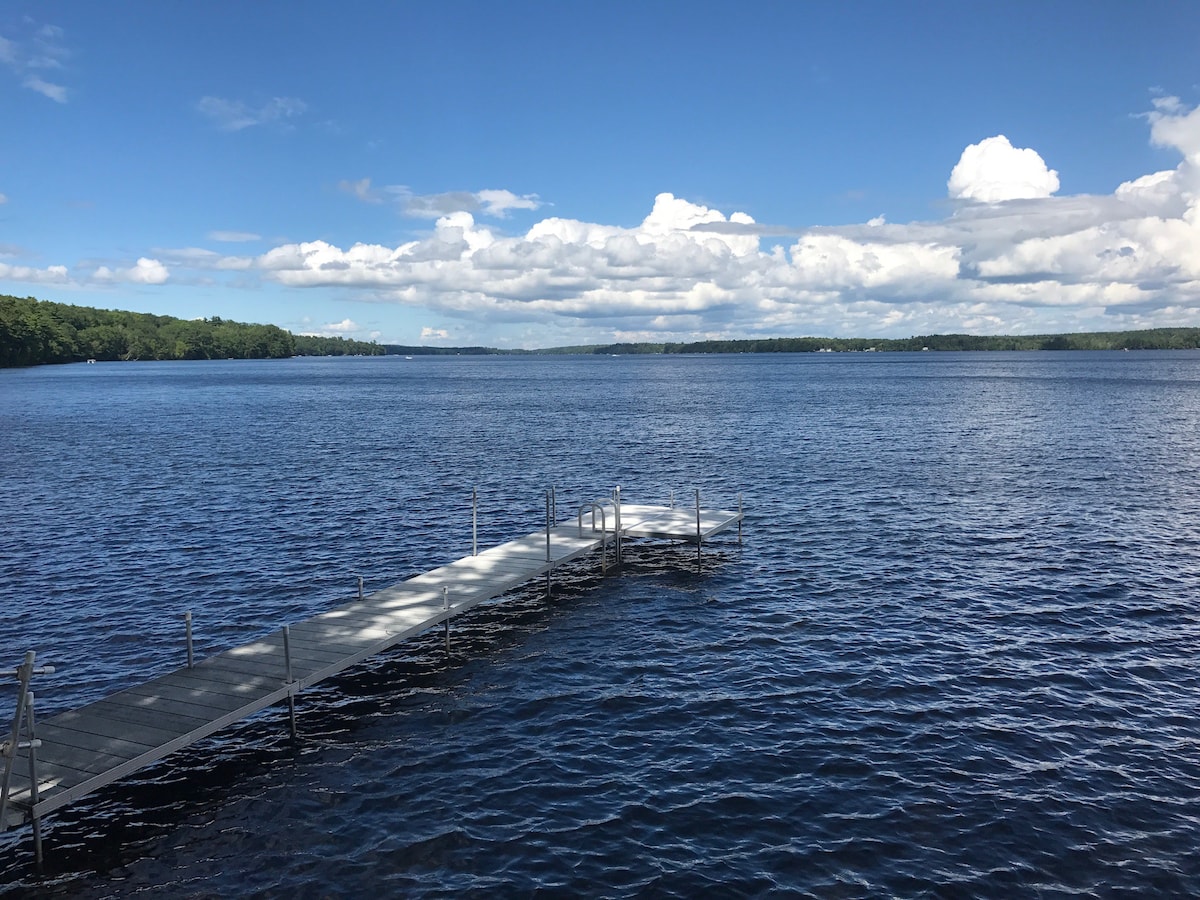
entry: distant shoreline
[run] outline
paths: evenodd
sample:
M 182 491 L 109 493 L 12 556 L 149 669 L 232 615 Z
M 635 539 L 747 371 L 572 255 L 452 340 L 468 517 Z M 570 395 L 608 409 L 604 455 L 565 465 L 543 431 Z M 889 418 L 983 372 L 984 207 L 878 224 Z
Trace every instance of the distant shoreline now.
M 712 340 L 694 342 L 620 343 L 521 350 L 495 348 L 408 346 L 294 334 L 276 326 L 233 322 L 216 317 L 192 320 L 141 313 L 99 309 L 0 295 L 0 367 L 20 367 L 71 362 L 104 361 L 289 358 L 295 356 L 397 355 L 410 356 L 461 355 L 615 355 L 958 351 L 1183 350 L 1200 348 L 1200 328 L 1162 328 L 1132 331 L 1016 336 L 981 336 L 961 334 L 920 335 L 902 339 L 809 337 Z
M 1184 350 L 1200 348 L 1200 328 L 1161 328 L 1137 331 L 1018 336 L 977 336 L 960 334 L 926 335 L 900 339 L 842 338 L 809 337 L 656 343 L 622 343 L 549 348 L 533 350 L 510 350 L 476 347 L 447 348 L 420 346 L 382 345 L 389 355 L 622 355 L 862 352 L 986 351 L 1157 350 Z

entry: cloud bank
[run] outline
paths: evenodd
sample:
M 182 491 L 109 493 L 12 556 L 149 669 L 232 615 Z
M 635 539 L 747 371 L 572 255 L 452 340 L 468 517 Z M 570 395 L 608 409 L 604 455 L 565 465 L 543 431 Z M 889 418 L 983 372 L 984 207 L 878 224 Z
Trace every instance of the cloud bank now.
M 790 229 L 761 225 L 744 212 L 725 213 L 662 192 L 640 225 L 621 227 L 558 217 L 543 218 L 520 235 L 504 235 L 476 220 L 484 194 L 446 194 L 407 200 L 436 219 L 431 233 L 397 246 L 362 243 L 342 248 L 319 240 L 278 246 L 254 260 L 263 276 L 289 287 L 358 290 L 368 299 L 423 308 L 468 320 L 587 327 L 620 339 L 682 339 L 810 333 L 888 336 L 937 331 L 988 333 L 1136 328 L 1200 322 L 1200 114 L 1174 98 L 1159 98 L 1147 116 L 1152 144 L 1179 152 L 1179 166 L 1119 184 L 1111 195 L 1058 196 L 1059 176 L 1034 149 L 1016 147 L 1002 134 L 966 147 L 946 182 L 953 213 L 939 221 L 890 224 L 881 216 L 856 227 Z M 787 241 L 767 247 L 761 237 L 791 233 Z
M 433 220 L 430 227 L 396 246 L 365 242 L 343 247 L 320 239 L 279 244 L 256 256 L 234 256 L 207 249 L 157 250 L 130 266 L 103 267 L 71 278 L 64 267 L 0 266 L 0 277 L 38 282 L 132 283 L 147 285 L 238 277 L 239 289 L 258 280 L 296 291 L 321 291 L 339 303 L 349 299 L 413 308 L 437 320 L 420 338 L 545 346 L 547 341 L 666 340 L 813 334 L 886 337 L 937 332 L 1022 333 L 1127 329 L 1171 325 L 1200 325 L 1200 110 L 1162 96 L 1144 116 L 1152 145 L 1177 153 L 1178 165 L 1118 184 L 1110 194 L 1060 196 L 1058 173 L 1036 152 L 997 134 L 966 147 L 946 180 L 948 215 L 936 220 L 892 224 L 881 215 L 859 225 L 797 228 L 758 223 L 746 212 L 716 209 L 661 192 L 641 222 L 625 227 L 549 215 L 512 234 L 500 227 L 543 206 L 540 198 L 499 189 L 418 195 L 403 187 L 373 188 L 369 179 L 343 182 L 342 190 L 366 202 L 392 202 L 403 215 Z M 214 242 L 257 237 L 247 232 L 212 232 Z M 353 335 L 349 317 L 324 329 Z M 415 334 L 386 334 L 387 339 L 411 343 Z

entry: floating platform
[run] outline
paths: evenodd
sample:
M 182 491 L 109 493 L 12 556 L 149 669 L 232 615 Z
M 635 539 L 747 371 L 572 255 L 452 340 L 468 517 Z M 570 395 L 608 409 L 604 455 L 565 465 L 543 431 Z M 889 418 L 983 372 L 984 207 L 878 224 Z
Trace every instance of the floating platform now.
M 188 616 L 188 666 L 41 722 L 35 721 L 31 679 L 54 672 L 50 666 L 37 667 L 31 651 L 17 669 L 4 673 L 21 683 L 10 738 L 0 745 L 4 765 L 0 810 L 0 831 L 32 822 L 36 860 L 41 865 L 41 818 L 266 708 L 287 701 L 295 734 L 295 697 L 300 691 L 436 626 L 444 625 L 449 648 L 449 619 L 544 575 L 549 591 L 555 567 L 599 551 L 601 568 L 620 562 L 625 538 L 650 538 L 695 543 L 698 553 L 709 538 L 736 526 L 740 539 L 743 516 L 739 499 L 738 510 L 702 509 L 698 491 L 694 508 L 622 504 L 619 489 L 609 498 L 582 505 L 573 521 L 558 522 L 552 493 L 548 493 L 546 526 L 519 539 L 472 554 L 376 592 L 359 598 L 193 664 Z

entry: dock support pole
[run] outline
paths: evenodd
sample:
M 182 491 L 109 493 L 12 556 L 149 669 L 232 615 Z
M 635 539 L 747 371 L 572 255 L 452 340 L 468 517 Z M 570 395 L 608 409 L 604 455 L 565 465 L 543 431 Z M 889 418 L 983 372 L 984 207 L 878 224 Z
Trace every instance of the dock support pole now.
M 477 508 L 478 504 L 477 487 L 473 487 L 472 492 L 472 556 L 478 556 L 477 543 Z
M 619 566 L 623 561 L 623 551 L 621 517 L 621 489 L 619 485 L 614 488 L 613 495 L 614 511 L 615 559 Z
M 448 657 L 451 655 L 450 639 L 450 635 L 449 616 L 444 621 L 445 651 Z M 448 591 L 448 587 L 443 585 L 443 610 L 449 610 Z
M 546 580 L 546 592 L 547 598 L 551 597 L 552 584 L 551 581 L 551 534 L 552 512 L 552 500 L 553 490 L 546 492 L 546 559 L 547 563 Z
M 361 602 L 364 600 L 364 579 L 362 575 L 357 575 L 357 585 L 358 589 L 357 600 Z
M 701 509 L 700 492 L 698 489 L 695 491 L 697 540 L 697 561 L 699 566 L 702 558 L 702 539 L 701 516 Z
M 738 543 L 742 545 L 743 502 L 741 491 L 738 495 Z
M 38 874 L 43 873 L 44 861 L 40 816 L 36 811 L 39 798 L 36 758 L 37 749 L 41 742 L 36 739 L 34 712 L 35 695 L 29 691 L 26 696 L 27 729 L 29 750 L 30 806 L 32 813 L 32 827 L 34 843 L 35 865 Z
M 185 614 L 186 651 L 187 657 L 187 668 L 192 669 L 194 665 L 192 625 L 192 613 L 189 609 Z
M 293 739 L 297 738 L 297 729 L 295 711 L 295 699 L 294 692 L 289 688 L 293 683 L 293 679 L 290 652 L 290 628 L 287 624 L 282 627 L 285 662 L 285 676 L 286 682 L 289 686 L 288 701 L 289 712 L 290 732 Z

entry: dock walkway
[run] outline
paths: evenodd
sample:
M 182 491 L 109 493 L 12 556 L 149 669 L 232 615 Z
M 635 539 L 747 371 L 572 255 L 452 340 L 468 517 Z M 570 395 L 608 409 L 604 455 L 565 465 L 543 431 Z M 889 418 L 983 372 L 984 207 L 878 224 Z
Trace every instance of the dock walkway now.
M 715 534 L 742 525 L 742 510 L 701 509 L 698 495 L 694 509 L 622 504 L 617 491 L 613 499 L 584 505 L 573 521 L 555 522 L 548 499 L 547 526 L 524 537 L 467 556 L 219 654 L 41 722 L 35 722 L 30 678 L 54 670 L 35 667 L 33 652 L 12 672 L 22 684 L 9 740 L 0 745 L 5 762 L 0 800 L 0 830 L 32 822 L 37 860 L 41 864 L 40 818 L 268 707 L 287 700 L 295 730 L 294 699 L 298 692 L 442 623 L 449 639 L 449 619 L 541 576 L 570 561 L 599 550 L 606 569 L 610 551 L 619 562 L 623 538 L 656 538 L 702 544 Z

